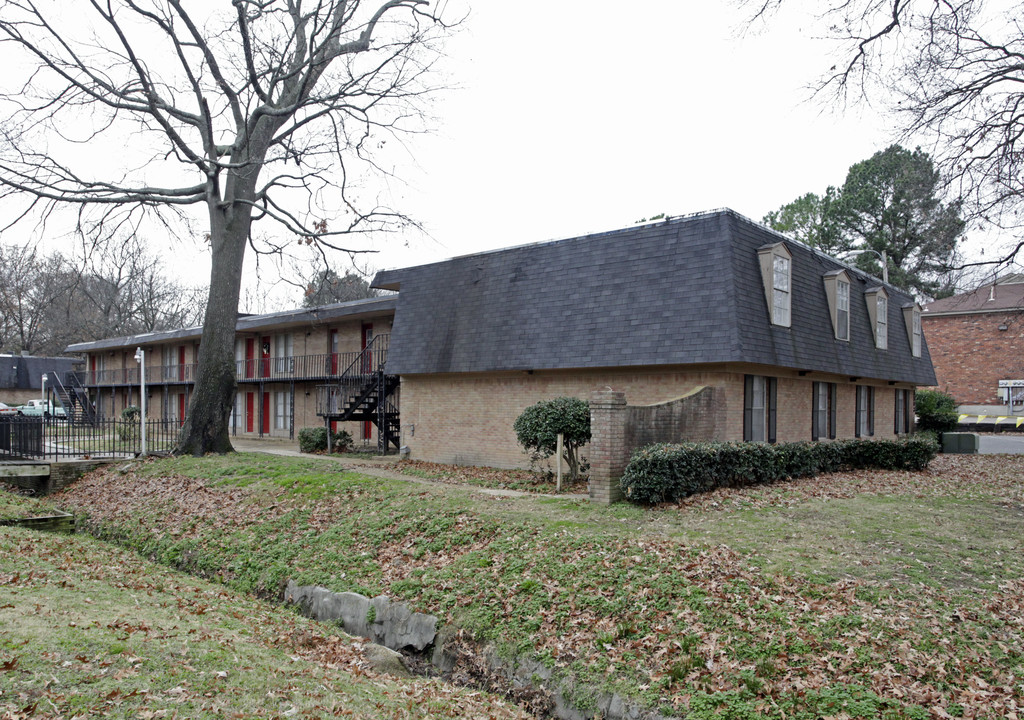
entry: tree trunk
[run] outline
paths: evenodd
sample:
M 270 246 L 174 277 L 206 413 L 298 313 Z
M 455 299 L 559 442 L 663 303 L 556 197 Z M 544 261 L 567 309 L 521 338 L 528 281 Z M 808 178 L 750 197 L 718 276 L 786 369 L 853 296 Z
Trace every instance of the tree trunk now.
M 252 214 L 236 207 L 233 214 L 217 208 L 211 211 L 211 231 L 212 263 L 209 295 L 203 327 L 193 393 L 174 454 L 188 454 L 199 456 L 209 453 L 223 454 L 232 451 L 228 423 L 236 392 L 236 366 L 234 352 L 237 316 L 243 261 Z

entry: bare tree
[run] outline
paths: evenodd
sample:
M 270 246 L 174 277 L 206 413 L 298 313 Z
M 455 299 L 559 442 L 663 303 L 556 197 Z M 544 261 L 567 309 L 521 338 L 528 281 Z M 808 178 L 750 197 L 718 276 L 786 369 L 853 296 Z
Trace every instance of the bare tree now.
M 235 390 L 233 346 L 243 260 L 255 220 L 271 220 L 286 237 L 312 238 L 320 245 L 352 250 L 345 238 L 404 226 L 408 219 L 388 209 L 358 184 L 360 159 L 374 166 L 371 153 L 392 133 L 417 128 L 417 101 L 428 89 L 423 78 L 435 56 L 432 44 L 446 27 L 426 10 L 428 0 L 232 0 L 230 10 L 173 0 L 83 0 L 72 13 L 26 0 L 11 0 L 0 5 L 0 38 L 27 54 L 33 66 L 21 85 L 0 98 L 5 131 L 0 149 L 0 180 L 10 196 L 35 198 L 31 207 L 47 218 L 60 204 L 80 205 L 84 224 L 101 223 L 106 229 L 130 227 L 152 212 L 169 222 L 188 205 L 206 206 L 212 267 L 195 388 L 176 451 L 196 454 L 230 451 L 227 423 Z M 93 166 L 76 163 L 74 153 L 83 143 L 126 152 L 123 174 L 98 174 Z M 141 159 L 137 149 L 145 148 L 153 154 Z
M 1024 32 L 1021 25 L 1024 2 L 1012 0 L 1002 2 L 930 0 L 828 0 L 814 6 L 824 34 L 837 42 L 839 56 L 835 65 L 816 84 L 816 94 L 841 104 L 851 101 L 879 101 L 887 104 L 902 120 L 903 140 L 932 137 L 931 152 L 943 175 L 951 180 L 951 193 L 963 200 L 973 217 L 1005 231 L 1013 241 L 989 262 L 1004 263 L 1013 259 L 1024 247 L 1019 233 L 1024 225 L 1024 175 Z M 779 7 L 793 5 L 793 0 L 740 0 L 752 13 L 755 22 L 768 20 Z
M 0 246 L 0 328 L 2 332 L 0 347 L 11 352 L 23 351 L 34 354 L 58 354 L 50 341 L 51 324 L 47 322 L 47 314 L 54 309 L 68 305 L 69 289 L 66 283 L 59 281 L 69 269 L 59 256 L 42 256 L 35 248 L 20 246 Z
M 14 352 L 25 351 L 33 354 L 60 355 L 69 344 L 103 337 L 129 335 L 200 324 L 206 298 L 204 290 L 181 284 L 165 276 L 160 259 L 146 252 L 143 244 L 133 239 L 102 247 L 102 252 L 90 258 L 70 257 L 57 253 L 45 255 L 30 247 L 0 245 L 0 348 Z

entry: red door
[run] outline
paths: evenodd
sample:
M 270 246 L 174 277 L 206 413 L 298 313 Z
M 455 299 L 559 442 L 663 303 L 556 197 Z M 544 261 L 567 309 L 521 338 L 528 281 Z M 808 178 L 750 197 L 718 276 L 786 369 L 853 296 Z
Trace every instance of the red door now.
M 245 363 L 245 369 L 244 378 L 251 378 L 255 377 L 254 372 L 255 348 L 255 340 L 252 338 L 246 338 Z
M 253 392 L 246 393 L 245 410 L 245 431 L 251 434 L 254 430 L 254 394 Z
M 178 348 L 179 381 L 185 381 L 185 346 L 183 345 Z
M 270 403 L 271 393 L 262 393 L 262 434 L 270 434 Z
M 263 336 L 261 344 L 261 377 L 269 377 L 270 373 L 271 339 L 269 336 Z
M 185 401 L 185 394 L 183 393 L 178 395 L 178 414 L 179 424 L 183 425 L 184 424 L 186 408 Z
M 96 374 L 97 358 L 93 354 L 89 358 L 90 377 L 89 384 L 97 385 Z

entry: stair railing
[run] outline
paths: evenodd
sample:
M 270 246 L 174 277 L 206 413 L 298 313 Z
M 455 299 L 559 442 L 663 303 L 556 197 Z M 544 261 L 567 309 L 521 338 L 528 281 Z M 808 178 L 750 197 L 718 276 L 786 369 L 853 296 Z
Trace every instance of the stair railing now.
M 65 374 L 65 379 L 70 387 L 70 391 L 61 380 L 58 374 L 54 373 L 56 391 L 64 406 L 69 422 L 75 422 L 80 418 L 84 423 L 95 424 L 97 413 L 86 389 L 75 372 L 70 372 Z

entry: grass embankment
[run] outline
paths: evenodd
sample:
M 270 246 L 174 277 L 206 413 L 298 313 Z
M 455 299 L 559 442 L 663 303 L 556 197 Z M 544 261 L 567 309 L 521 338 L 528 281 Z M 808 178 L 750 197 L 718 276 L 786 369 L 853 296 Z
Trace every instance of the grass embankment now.
M 334 717 L 391 718 L 482 717 L 525 718 L 527 714 L 486 694 L 456 689 L 437 680 L 402 680 L 379 675 L 368 668 L 359 642 L 323 634 L 325 628 L 283 609 L 141 560 L 136 554 L 82 537 L 55 536 L 0 527 L 0 719 L 17 720 L 32 718 L 311 718 Z
M 49 501 L 45 501 L 17 492 L 13 486 L 8 486 L 0 481 L 0 522 L 29 518 L 53 516 L 59 512 Z
M 621 504 L 607 509 L 571 499 L 490 497 L 448 485 L 409 484 L 340 472 L 332 462 L 241 455 L 226 458 L 176 459 L 97 473 L 62 495 L 60 501 L 88 514 L 96 532 L 120 539 L 157 559 L 221 579 L 236 589 L 276 596 L 285 579 L 400 599 L 495 644 L 504 655 L 530 654 L 576 685 L 570 697 L 581 706 L 594 706 L 597 693 L 619 692 L 670 714 L 694 718 L 843 718 L 1012 717 L 1024 696 L 1024 561 L 1022 536 L 1024 457 L 943 457 L 922 473 L 868 472 L 840 474 L 765 487 L 718 491 L 676 506 L 645 510 Z

